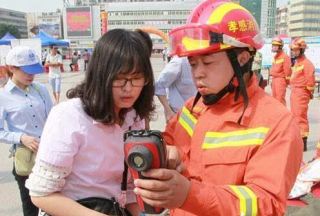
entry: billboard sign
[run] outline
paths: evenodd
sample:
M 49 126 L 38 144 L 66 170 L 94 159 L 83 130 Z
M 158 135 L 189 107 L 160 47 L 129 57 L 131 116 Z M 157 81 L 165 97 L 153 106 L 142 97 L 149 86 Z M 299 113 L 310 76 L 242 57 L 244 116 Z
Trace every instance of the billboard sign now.
M 42 30 L 43 31 L 50 36 L 57 39 L 57 38 L 61 38 L 60 31 L 60 25 L 59 23 L 49 22 L 45 23 L 40 23 L 39 26 L 39 30 Z
M 92 12 L 91 7 L 73 7 L 69 8 L 66 8 L 66 12 L 67 32 L 67 37 L 92 37 Z

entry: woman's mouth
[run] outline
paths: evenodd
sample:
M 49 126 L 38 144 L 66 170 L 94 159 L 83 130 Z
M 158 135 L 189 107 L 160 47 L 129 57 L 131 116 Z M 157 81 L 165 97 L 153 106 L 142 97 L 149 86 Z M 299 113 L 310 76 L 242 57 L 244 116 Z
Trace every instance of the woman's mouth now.
M 126 102 L 130 102 L 135 99 L 133 98 L 135 97 L 129 96 L 122 96 L 124 97 L 120 97 L 122 101 Z

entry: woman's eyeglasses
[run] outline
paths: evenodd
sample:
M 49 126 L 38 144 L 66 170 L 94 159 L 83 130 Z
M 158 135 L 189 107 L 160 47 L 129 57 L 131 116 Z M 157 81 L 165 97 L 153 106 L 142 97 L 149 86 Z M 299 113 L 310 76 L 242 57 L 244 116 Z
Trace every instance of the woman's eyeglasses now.
M 144 86 L 148 84 L 148 79 L 147 81 L 144 77 L 140 77 L 138 78 L 133 78 L 129 79 L 125 78 L 115 78 L 112 84 L 113 87 L 123 87 L 128 83 L 126 82 L 130 81 L 131 85 L 135 87 L 140 87 Z

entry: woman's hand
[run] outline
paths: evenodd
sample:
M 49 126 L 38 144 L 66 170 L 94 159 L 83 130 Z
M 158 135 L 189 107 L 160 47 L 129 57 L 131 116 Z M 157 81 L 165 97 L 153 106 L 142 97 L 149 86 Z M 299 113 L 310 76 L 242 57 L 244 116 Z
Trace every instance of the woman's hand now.
M 23 134 L 20 139 L 21 143 L 31 150 L 32 151 L 36 153 L 38 150 L 39 144 L 39 140 L 37 138 Z

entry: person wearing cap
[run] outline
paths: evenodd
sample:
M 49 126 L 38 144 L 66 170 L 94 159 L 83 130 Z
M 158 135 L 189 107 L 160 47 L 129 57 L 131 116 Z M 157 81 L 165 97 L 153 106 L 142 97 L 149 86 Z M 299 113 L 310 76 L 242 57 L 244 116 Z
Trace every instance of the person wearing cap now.
M 58 47 L 56 46 L 52 46 L 51 50 L 51 54 L 48 55 L 46 59 L 46 66 L 49 66 L 49 82 L 52 87 L 54 99 L 55 99 L 55 104 L 58 104 L 60 100 L 61 84 L 61 70 L 60 68 L 62 64 L 62 56 L 56 52 L 58 52 Z
M 292 40 L 289 46 L 291 50 L 291 54 L 295 59 L 295 63 L 293 69 L 293 76 L 290 82 L 292 88 L 291 90 L 290 101 L 291 111 L 299 125 L 301 137 L 302 137 L 304 145 L 304 151 L 307 151 L 307 141 L 309 134 L 308 108 L 308 105 L 311 99 L 313 99 L 313 94 L 315 86 L 315 69 L 314 65 L 305 55 L 305 51 L 307 48 L 307 44 L 305 40 L 301 38 L 297 38 Z
M 201 2 L 192 12 L 185 25 L 173 29 L 169 33 L 173 54 L 187 57 L 191 66 L 193 78 L 196 84 L 198 92 L 196 96 L 188 100 L 184 106 L 169 122 L 163 135 L 166 144 L 178 146 L 186 170 L 181 174 L 175 170 L 163 169 L 152 169 L 141 174 L 151 179 L 136 179 L 134 192 L 142 197 L 143 201 L 152 206 L 172 209 L 171 216 L 225 216 L 246 215 L 255 216 L 260 215 L 267 216 L 284 215 L 286 208 L 286 201 L 298 173 L 302 157 L 303 144 L 299 132 L 298 125 L 289 110 L 261 89 L 258 85 L 256 75 L 251 71 L 252 61 L 256 50 L 261 48 L 264 44 L 258 25 L 251 13 L 241 6 L 226 0 L 209 0 Z
M 272 39 L 272 52 L 275 53 L 271 68 L 270 73 L 273 78 L 272 83 L 272 96 L 275 98 L 285 106 L 286 106 L 286 102 L 285 98 L 286 94 L 286 88 L 289 83 L 290 85 L 291 73 L 291 58 L 284 52 L 283 48 L 284 44 L 283 40 L 279 37 L 277 36 Z
M 39 83 L 33 82 L 35 74 L 44 73 L 44 70 L 34 50 L 26 46 L 17 46 L 10 51 L 6 57 L 6 62 L 7 68 L 10 72 L 10 77 L 4 87 L 0 89 L 0 142 L 10 144 L 12 145 L 10 152 L 14 152 L 17 147 L 24 145 L 32 151 L 37 152 L 42 132 L 48 115 L 53 105 L 50 95 L 45 86 Z M 32 203 L 29 194 L 29 190 L 25 187 L 25 183 L 28 176 L 20 176 L 16 174 L 14 166 L 13 169 L 13 174 L 18 184 L 21 198 L 24 216 L 34 216 L 38 215 L 38 209 Z M 5 121 L 7 124 L 7 129 L 4 128 Z

